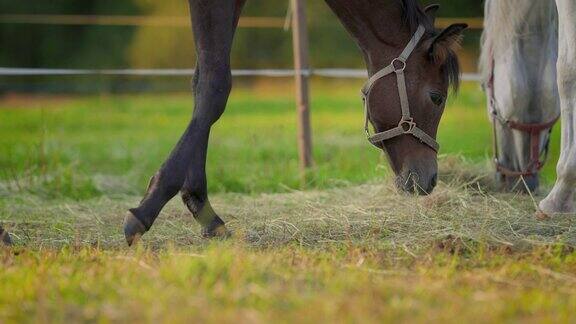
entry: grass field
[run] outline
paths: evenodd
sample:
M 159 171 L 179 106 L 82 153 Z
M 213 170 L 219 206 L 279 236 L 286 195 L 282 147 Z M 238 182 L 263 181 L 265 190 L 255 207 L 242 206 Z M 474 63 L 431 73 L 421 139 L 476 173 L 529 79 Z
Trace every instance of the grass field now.
M 116 321 L 135 320 L 175 322 L 205 321 L 212 322 L 359 322 L 406 321 L 426 322 L 545 321 L 573 322 L 576 305 L 576 235 L 570 215 L 544 223 L 533 219 L 534 202 L 531 197 L 494 192 L 490 174 L 490 130 L 486 118 L 483 93 L 473 84 L 465 84 L 459 97 L 449 104 L 438 138 L 442 146 L 440 185 L 432 196 L 419 198 L 400 195 L 393 189 L 386 161 L 366 142 L 361 129 L 363 121 L 356 83 L 315 84 L 313 95 L 314 151 L 315 165 L 306 184 L 300 184 L 297 169 L 292 89 L 278 85 L 262 85 L 234 91 L 226 113 L 212 133 L 208 172 L 211 200 L 235 234 L 229 241 L 202 241 L 196 224 L 177 198 L 172 201 L 137 248 L 125 248 L 120 227 L 125 210 L 137 203 L 148 179 L 169 152 L 190 117 L 191 99 L 188 94 L 46 98 L 8 97 L 0 100 L 0 222 L 14 234 L 15 248 L 0 250 L 0 322 L 47 321 Z M 556 159 L 559 138 L 556 130 L 551 156 Z M 554 178 L 552 160 L 544 173 L 548 181 Z

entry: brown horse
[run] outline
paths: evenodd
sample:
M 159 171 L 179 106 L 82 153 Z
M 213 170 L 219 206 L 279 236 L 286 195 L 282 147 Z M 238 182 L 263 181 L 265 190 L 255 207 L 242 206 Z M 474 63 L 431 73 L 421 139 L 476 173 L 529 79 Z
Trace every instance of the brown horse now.
M 459 77 L 458 62 L 453 50 L 460 40 L 465 24 L 455 24 L 438 33 L 434 28 L 434 15 L 439 6 L 422 9 L 416 0 L 326 0 L 361 49 L 371 78 L 364 89 L 367 125 L 371 123 L 377 134 L 369 138 L 371 142 L 386 152 L 397 178 L 397 184 L 402 190 L 424 194 L 432 191 L 437 181 L 437 146 L 435 138 L 450 85 L 457 88 Z M 124 231 L 128 244 L 149 230 L 164 205 L 180 191 L 186 206 L 201 225 L 204 237 L 227 236 L 228 232 L 223 221 L 212 208 L 208 199 L 205 165 L 210 129 L 224 111 L 232 85 L 230 61 L 231 46 L 242 8 L 246 0 L 189 0 L 197 57 L 197 64 L 193 84 L 195 106 L 192 119 L 173 151 L 151 180 L 146 193 L 139 206 L 130 210 L 125 220 Z

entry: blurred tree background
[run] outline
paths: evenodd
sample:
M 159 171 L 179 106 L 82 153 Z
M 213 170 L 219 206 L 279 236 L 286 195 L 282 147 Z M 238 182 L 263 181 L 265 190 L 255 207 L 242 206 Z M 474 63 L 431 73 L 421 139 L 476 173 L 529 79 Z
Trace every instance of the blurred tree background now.
M 2 23 L 0 27 L 0 67 L 89 68 L 191 68 L 196 64 L 191 31 L 189 27 L 133 26 L 53 25 Z M 158 1 L 154 0 L 77 0 L 25 1 L 0 0 L 0 14 L 115 15 L 182 16 L 188 15 L 188 6 L 185 0 Z M 325 3 L 320 0 L 307 0 L 310 37 L 311 65 L 316 68 L 331 67 L 358 68 L 363 67 L 363 62 L 355 45 Z M 240 28 L 237 33 L 232 60 L 233 68 L 290 68 L 292 64 L 291 33 L 280 28 Z M 427 1 L 422 4 L 438 3 L 442 5 L 440 17 L 480 17 L 483 12 L 481 0 L 445 0 Z M 288 0 L 249 0 L 242 16 L 259 17 L 285 17 L 288 5 Z M 480 31 L 474 30 L 468 32 L 461 55 L 465 71 L 475 71 Z M 119 90 L 127 78 L 108 78 L 100 77 L 100 90 Z M 18 88 L 14 78 L 7 80 L 3 77 L 0 81 L 0 91 Z M 36 78 L 40 86 L 49 84 L 49 78 Z M 74 80 L 68 86 L 78 86 L 82 83 Z M 150 82 L 140 79 L 140 87 Z

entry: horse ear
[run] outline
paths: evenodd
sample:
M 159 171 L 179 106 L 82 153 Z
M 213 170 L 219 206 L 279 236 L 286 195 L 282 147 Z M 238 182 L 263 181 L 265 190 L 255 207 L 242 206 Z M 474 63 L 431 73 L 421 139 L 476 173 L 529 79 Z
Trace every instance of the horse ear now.
M 442 64 L 445 62 L 451 52 L 456 50 L 459 48 L 461 41 L 463 37 L 463 32 L 469 25 L 461 23 L 459 24 L 453 24 L 443 30 L 436 36 L 431 40 L 428 51 L 429 51 L 429 55 L 432 60 L 437 63 Z
M 440 8 L 440 5 L 438 4 L 433 4 L 426 6 L 424 9 L 424 11 L 431 21 L 433 25 L 434 25 L 436 18 L 436 14 Z

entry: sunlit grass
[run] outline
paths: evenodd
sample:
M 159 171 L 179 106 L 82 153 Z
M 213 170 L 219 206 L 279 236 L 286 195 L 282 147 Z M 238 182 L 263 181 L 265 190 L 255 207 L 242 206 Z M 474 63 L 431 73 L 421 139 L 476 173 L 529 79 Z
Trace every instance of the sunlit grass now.
M 324 322 L 414 322 L 513 321 L 526 319 L 551 322 L 571 322 L 576 303 L 576 286 L 573 277 L 562 274 L 576 271 L 575 257 L 563 254 L 561 249 L 542 249 L 525 259 L 487 251 L 469 257 L 447 253 L 431 246 L 429 251 L 417 259 L 405 253 L 392 253 L 366 246 L 336 247 L 311 251 L 294 245 L 267 251 L 254 251 L 237 244 L 216 242 L 199 251 L 192 249 L 170 249 L 157 253 L 147 251 L 127 252 L 107 252 L 94 247 L 56 252 L 27 252 L 18 256 L 0 251 L 2 262 L 11 266 L 0 274 L 3 289 L 0 293 L 0 316 L 8 321 L 75 321 L 98 320 L 102 321 L 223 322 L 268 322 L 272 321 L 313 323 Z
M 427 252 L 416 258 L 405 252 L 392 252 L 368 246 L 334 246 L 322 249 L 312 250 L 293 245 L 272 250 L 256 251 L 231 242 L 214 242 L 202 249 L 167 249 L 156 253 L 144 249 L 136 251 L 106 251 L 96 248 L 67 249 L 60 251 L 25 252 L 19 255 L 0 251 L 0 259 L 4 268 L 0 275 L 0 316 L 6 322 L 137 321 L 233 323 L 238 322 L 262 323 L 271 322 L 329 323 L 340 322 L 466 322 L 521 321 L 572 322 L 576 305 L 576 283 L 573 276 L 567 274 L 576 272 L 576 262 L 573 255 L 566 255 L 562 248 L 542 248 L 527 256 L 512 255 L 480 248 L 481 252 L 466 256 L 466 251 L 452 253 L 431 245 Z

